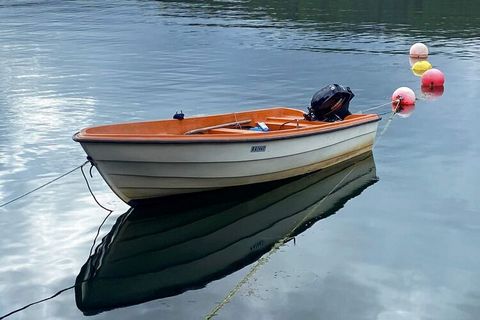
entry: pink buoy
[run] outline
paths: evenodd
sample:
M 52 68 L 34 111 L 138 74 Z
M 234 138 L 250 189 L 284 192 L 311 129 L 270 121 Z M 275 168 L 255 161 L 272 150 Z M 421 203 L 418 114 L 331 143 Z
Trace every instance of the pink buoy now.
M 445 81 L 445 78 L 444 73 L 439 70 L 434 68 L 424 72 L 421 79 L 422 83 L 422 86 L 434 87 L 438 87 L 443 86 Z
M 434 87 L 430 86 L 421 86 L 421 90 L 426 99 L 431 100 L 433 100 L 443 95 L 444 91 L 444 86 L 438 86 Z
M 401 106 L 414 105 L 416 99 L 415 94 L 412 89 L 411 89 L 407 87 L 401 87 L 397 89 L 396 89 L 392 95 L 392 101 L 395 105 L 395 103 L 399 106 Z
M 416 43 L 411 46 L 409 53 L 411 58 L 427 58 L 429 53 L 426 45 L 422 43 Z
M 392 104 L 392 111 L 399 115 L 400 117 L 405 118 L 409 117 L 413 112 L 415 109 L 415 105 L 409 105 L 401 106 L 397 106 L 397 104 L 393 103 Z

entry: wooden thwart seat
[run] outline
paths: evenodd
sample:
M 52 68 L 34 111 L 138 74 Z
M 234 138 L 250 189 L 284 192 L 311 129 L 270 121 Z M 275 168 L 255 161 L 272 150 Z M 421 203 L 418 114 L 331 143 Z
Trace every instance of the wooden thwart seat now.
M 219 134 L 254 134 L 259 132 L 257 131 L 251 131 L 247 129 L 243 129 L 227 128 L 215 128 L 217 129 L 212 129 L 208 131 L 208 133 Z
M 304 120 L 290 119 L 292 120 L 272 120 L 268 119 L 265 123 L 268 127 L 275 130 L 276 129 L 280 129 L 285 128 L 283 129 L 301 128 L 319 125 L 321 123 L 308 123 Z
M 283 117 L 266 117 L 267 121 L 271 120 L 276 121 L 297 121 L 295 120 L 301 121 L 305 119 L 297 116 L 285 116 Z
M 265 121 L 265 124 L 270 127 L 274 130 L 289 129 L 298 128 L 315 127 L 322 126 L 330 124 L 326 122 L 316 121 L 312 122 L 304 119 L 297 116 L 286 116 L 284 117 L 267 117 L 267 121 Z
M 222 128 L 230 126 L 240 126 L 240 125 L 249 123 L 252 121 L 249 119 L 247 120 L 243 120 L 232 122 L 224 123 L 210 126 L 194 129 L 186 132 L 183 134 L 188 135 L 193 134 L 200 133 L 214 129 Z

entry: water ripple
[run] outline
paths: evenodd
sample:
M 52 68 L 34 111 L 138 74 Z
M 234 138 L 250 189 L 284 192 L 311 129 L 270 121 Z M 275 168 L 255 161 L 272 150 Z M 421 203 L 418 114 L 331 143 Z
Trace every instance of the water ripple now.
M 407 52 L 412 42 L 425 41 L 431 49 L 430 62 L 444 71 L 448 79 L 443 96 L 433 101 L 420 100 L 410 118 L 395 119 L 375 153 L 380 181 L 364 195 L 343 208 L 341 218 L 330 219 L 320 228 L 306 233 L 297 246 L 287 247 L 267 267 L 269 271 L 287 270 L 285 279 L 271 279 L 263 273 L 257 280 L 266 287 L 252 285 L 260 297 L 273 297 L 270 304 L 259 298 L 264 315 L 278 315 L 278 301 L 294 301 L 283 305 L 296 315 L 311 309 L 298 296 L 324 302 L 312 317 L 335 318 L 345 299 L 358 302 L 344 317 L 355 318 L 355 309 L 386 317 L 401 311 L 413 317 L 416 309 L 451 301 L 440 295 L 412 306 L 408 302 L 412 292 L 429 293 L 440 287 L 448 288 L 446 297 L 455 292 L 456 303 L 470 304 L 464 280 L 455 276 L 458 270 L 469 270 L 471 290 L 478 297 L 480 259 L 474 244 L 478 242 L 479 212 L 476 183 L 480 180 L 478 138 L 480 68 L 479 3 L 460 0 L 453 11 L 448 1 L 310 1 L 137 1 L 131 0 L 99 1 L 18 0 L 0 2 L 0 202 L 24 193 L 84 162 L 85 155 L 80 146 L 71 140 L 72 133 L 89 125 L 144 119 L 167 118 L 180 109 L 189 116 L 280 105 L 304 109 L 316 90 L 333 81 L 351 86 L 356 95 L 351 110 L 386 103 L 397 86 L 410 86 L 422 97 L 419 80 L 411 72 Z M 92 201 L 80 174 L 75 173 L 55 184 L 0 211 L 0 293 L 0 311 L 9 310 L 71 284 L 88 253 L 94 233 L 105 215 Z M 138 318 L 195 318 L 235 285 L 244 270 L 184 295 L 97 316 L 103 319 Z M 69 294 L 22 314 L 24 319 L 82 317 Z M 95 172 L 92 185 L 101 202 L 120 209 L 122 205 Z M 232 318 L 251 309 L 253 296 L 246 293 L 229 305 Z M 302 267 L 302 281 L 315 284 L 307 291 L 291 278 L 289 270 Z M 445 307 L 450 313 L 437 318 L 468 318 L 455 307 Z M 347 289 L 353 287 L 373 293 L 365 299 Z M 393 275 L 400 273 L 409 286 L 400 286 Z M 307 282 L 311 273 L 326 283 Z M 382 279 L 372 276 L 376 269 L 387 275 Z M 424 279 L 420 292 L 415 285 L 417 278 Z M 109 230 L 115 219 L 110 219 L 101 234 Z M 324 288 L 324 296 L 318 296 L 318 287 Z M 344 270 L 338 266 L 351 266 L 351 270 Z

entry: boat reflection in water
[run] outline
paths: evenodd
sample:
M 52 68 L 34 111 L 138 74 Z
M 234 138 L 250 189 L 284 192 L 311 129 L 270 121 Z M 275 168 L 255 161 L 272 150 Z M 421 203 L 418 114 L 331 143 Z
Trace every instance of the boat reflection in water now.
M 185 291 L 203 287 L 213 280 L 221 278 L 255 261 L 271 249 L 275 242 L 287 236 L 295 236 L 307 229 L 315 222 L 333 214 L 349 200 L 377 181 L 373 156 L 369 153 L 337 165 L 308 175 L 272 183 L 164 199 L 154 206 L 133 208 L 121 216 L 82 268 L 76 280 L 76 302 L 79 309 L 86 315 L 94 314 L 114 308 L 127 306 L 179 294 Z

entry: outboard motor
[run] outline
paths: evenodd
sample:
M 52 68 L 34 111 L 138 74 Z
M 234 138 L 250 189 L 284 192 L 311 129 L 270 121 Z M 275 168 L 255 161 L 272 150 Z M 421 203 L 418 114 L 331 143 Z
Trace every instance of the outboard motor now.
M 305 115 L 305 119 L 311 121 L 326 121 L 331 122 L 339 120 L 343 120 L 346 116 L 351 114 L 348 109 L 349 107 L 349 103 L 354 96 L 349 87 L 344 87 L 337 84 L 332 84 L 327 86 L 326 86 L 315 93 L 311 101 L 311 105 L 308 109 L 308 113 Z

